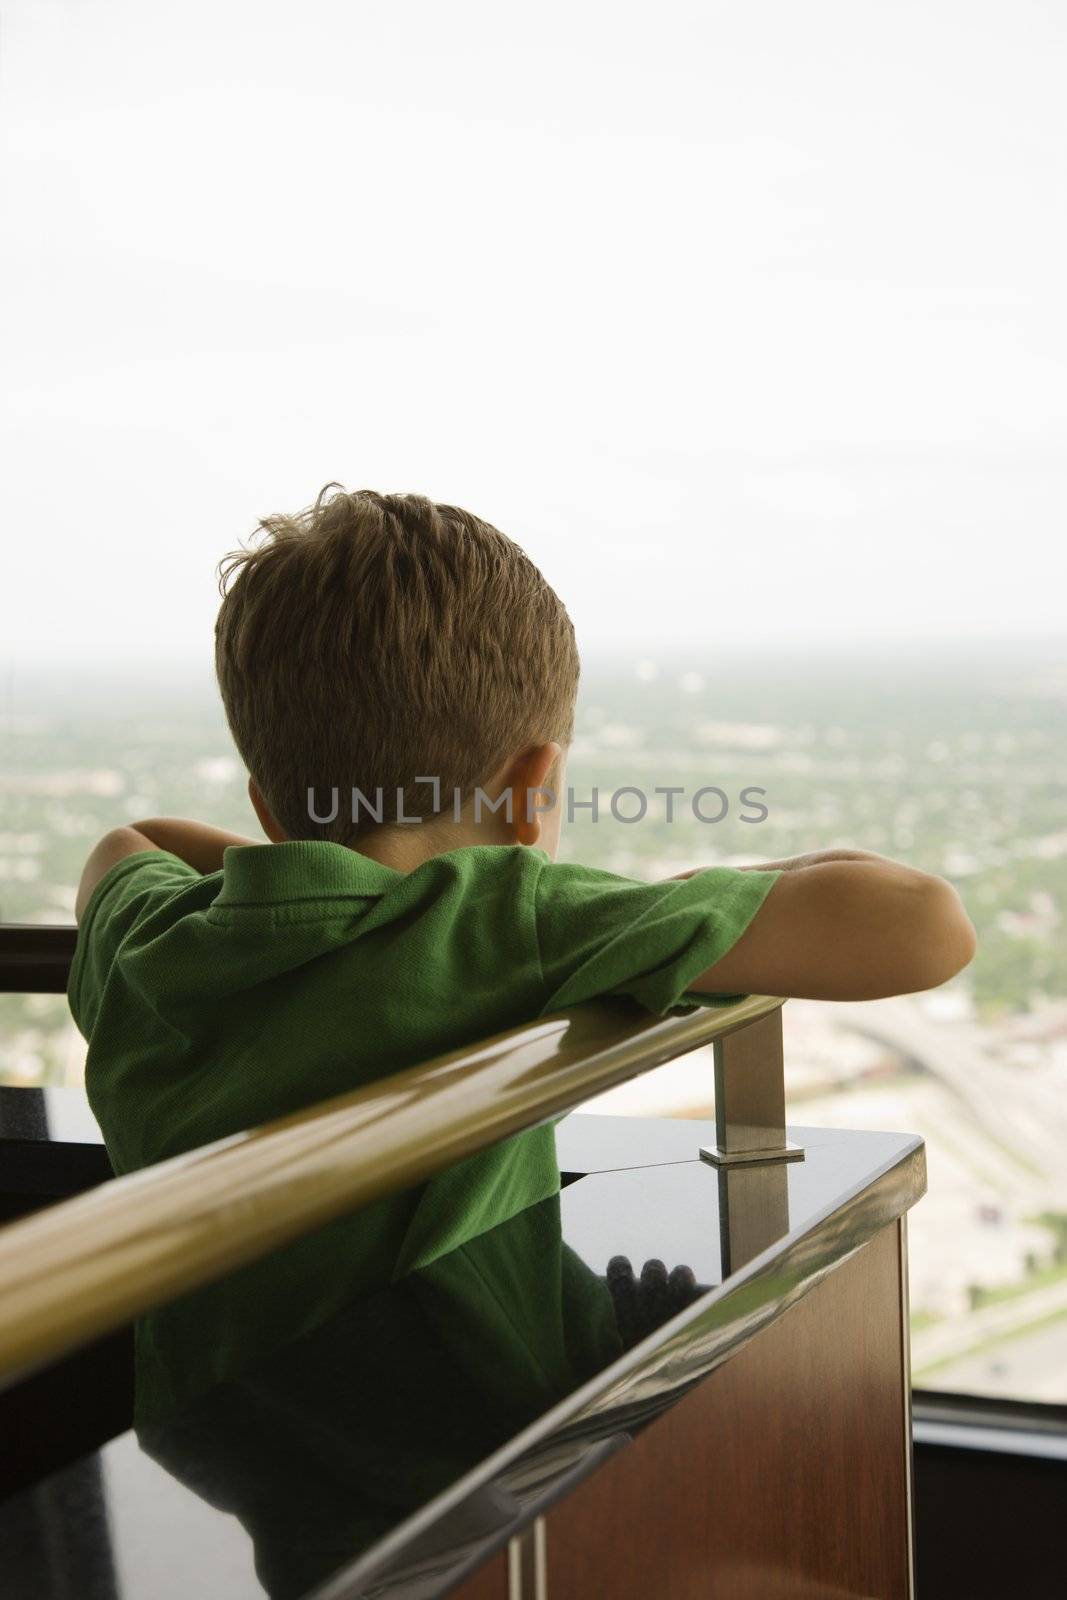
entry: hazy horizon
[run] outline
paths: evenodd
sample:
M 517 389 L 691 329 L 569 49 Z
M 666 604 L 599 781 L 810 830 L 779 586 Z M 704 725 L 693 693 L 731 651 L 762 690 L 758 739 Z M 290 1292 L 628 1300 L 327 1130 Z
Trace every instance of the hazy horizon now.
M 838 637 L 816 640 L 787 636 L 748 640 L 735 638 L 664 642 L 651 639 L 611 640 L 582 647 L 582 680 L 617 672 L 638 678 L 722 667 L 739 671 L 800 664 L 854 673 L 889 666 L 910 676 L 931 667 L 947 672 L 979 667 L 994 671 L 1000 662 L 1015 667 L 1027 662 L 1067 669 L 1067 634 L 1051 632 L 1025 635 L 957 636 L 921 638 L 867 632 L 861 638 Z M 0 716 L 6 700 L 36 685 L 55 691 L 74 682 L 99 686 L 114 682 L 172 685 L 180 678 L 218 693 L 214 675 L 213 640 L 209 630 L 200 641 L 191 641 L 185 652 L 90 655 L 69 658 L 60 653 L 0 654 Z

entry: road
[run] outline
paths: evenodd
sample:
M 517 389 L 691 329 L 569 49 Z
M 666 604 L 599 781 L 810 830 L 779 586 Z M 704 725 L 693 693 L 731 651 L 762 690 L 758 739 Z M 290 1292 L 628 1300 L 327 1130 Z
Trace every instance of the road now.
M 1044 1069 L 1015 1069 L 995 1060 L 980 1026 L 972 1023 L 938 1023 L 925 1015 L 913 997 L 902 996 L 859 1004 L 844 1003 L 834 1007 L 834 1021 L 898 1052 L 947 1085 L 994 1146 L 1002 1148 L 1016 1197 L 1033 1201 L 1035 1209 L 1051 1209 L 1057 1201 L 1067 1206 L 1067 1094 L 1064 1083 Z
M 988 1341 L 1021 1332 L 1051 1316 L 1067 1313 L 1067 1281 L 1061 1281 L 972 1311 L 963 1319 L 941 1322 L 914 1332 L 912 1336 L 912 1366 L 915 1373 L 934 1363 L 963 1355 Z M 1058 1346 L 1061 1365 L 1064 1351 L 1061 1331 Z

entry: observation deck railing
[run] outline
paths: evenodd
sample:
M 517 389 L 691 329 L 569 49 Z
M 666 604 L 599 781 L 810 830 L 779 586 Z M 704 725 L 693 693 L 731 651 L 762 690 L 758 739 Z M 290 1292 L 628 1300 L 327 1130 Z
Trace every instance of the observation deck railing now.
M 766 1167 L 803 1154 L 785 1140 L 781 999 L 750 995 L 659 1019 L 622 1000 L 601 1002 L 554 1014 L 281 1119 L 119 1178 L 0 1229 L 0 1383 L 12 1381 L 187 1291 L 203 1286 L 328 1222 L 416 1184 L 499 1141 L 552 1119 L 617 1085 L 709 1043 L 714 1045 L 716 1142 L 699 1153 L 720 1167 L 720 1185 L 734 1184 L 733 1204 L 723 1208 L 723 1273 L 775 1236 L 785 1195 L 784 1170 L 771 1177 Z M 61 992 L 75 941 L 72 929 L 0 927 L 0 990 Z

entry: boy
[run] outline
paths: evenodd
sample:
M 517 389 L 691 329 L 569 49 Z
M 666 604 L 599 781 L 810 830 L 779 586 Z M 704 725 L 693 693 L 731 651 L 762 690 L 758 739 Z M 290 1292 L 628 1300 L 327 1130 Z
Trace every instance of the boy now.
M 830 851 L 754 870 L 714 868 L 651 885 L 556 861 L 565 770 L 580 665 L 566 609 L 518 546 L 470 513 L 413 496 L 343 493 L 331 484 L 305 513 L 264 521 L 265 542 L 224 562 L 224 596 L 216 630 L 216 668 L 231 731 L 249 772 L 249 793 L 268 845 L 169 818 L 138 822 L 105 835 L 88 857 L 77 895 L 79 937 L 69 985 L 72 1014 L 89 1041 L 86 1087 L 119 1174 L 256 1125 L 537 1016 L 602 995 L 629 995 L 654 1013 L 747 992 L 851 1000 L 927 988 L 952 977 L 973 955 L 974 933 L 955 892 L 942 880 L 862 852 Z M 343 1221 L 347 1286 L 388 1280 L 549 1192 L 558 1184 L 550 1129 L 541 1128 L 464 1163 L 417 1192 Z M 310 1240 L 275 1315 L 298 1323 L 324 1281 Z M 214 1322 L 236 1314 L 218 1285 Z

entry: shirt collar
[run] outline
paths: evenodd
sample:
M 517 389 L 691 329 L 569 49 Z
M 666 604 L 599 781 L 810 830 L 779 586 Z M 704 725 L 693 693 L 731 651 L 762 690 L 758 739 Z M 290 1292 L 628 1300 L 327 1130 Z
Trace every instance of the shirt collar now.
M 276 844 L 228 847 L 223 854 L 223 884 L 214 904 L 225 905 L 274 904 L 287 901 L 382 896 L 402 875 L 395 870 L 335 842 L 291 840 Z

